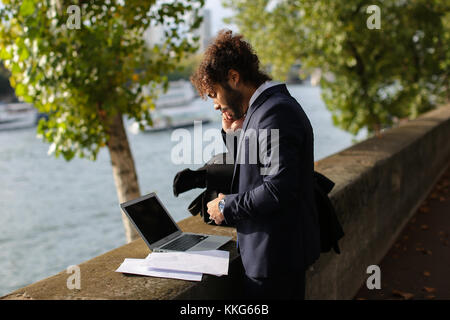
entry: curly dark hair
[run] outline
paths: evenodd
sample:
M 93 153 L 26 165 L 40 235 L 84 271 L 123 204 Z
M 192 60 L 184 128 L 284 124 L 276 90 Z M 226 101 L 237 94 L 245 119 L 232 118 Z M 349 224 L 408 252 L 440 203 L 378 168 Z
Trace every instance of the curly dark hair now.
M 228 80 L 228 73 L 230 69 L 236 70 L 239 74 L 243 82 L 258 87 L 267 80 L 272 80 L 272 78 L 259 69 L 260 63 L 258 58 L 251 46 L 247 41 L 243 40 L 243 36 L 239 34 L 233 34 L 231 30 L 224 29 L 219 31 L 218 35 L 205 51 L 203 59 L 196 71 L 190 78 L 191 81 L 203 99 L 210 94 L 214 94 L 213 84 L 220 84 L 225 87 Z

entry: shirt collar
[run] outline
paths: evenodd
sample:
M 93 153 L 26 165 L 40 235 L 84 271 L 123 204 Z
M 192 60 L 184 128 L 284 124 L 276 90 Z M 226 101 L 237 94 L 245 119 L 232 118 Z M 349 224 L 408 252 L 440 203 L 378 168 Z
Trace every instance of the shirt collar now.
M 274 81 L 269 81 L 269 80 L 259 86 L 255 91 L 251 97 L 249 103 L 249 109 L 253 103 L 262 92 L 271 87 L 282 83 Z

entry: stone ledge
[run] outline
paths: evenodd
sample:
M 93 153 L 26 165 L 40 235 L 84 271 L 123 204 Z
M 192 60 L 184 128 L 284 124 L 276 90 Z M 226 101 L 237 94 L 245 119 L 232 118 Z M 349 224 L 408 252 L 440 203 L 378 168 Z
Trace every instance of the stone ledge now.
M 227 277 L 216 277 L 208 275 L 204 275 L 201 283 L 181 280 L 130 275 L 114 272 L 125 258 L 144 258 L 151 252 L 142 239 L 139 239 L 80 264 L 81 284 L 81 290 L 71 290 L 67 288 L 67 280 L 70 275 L 65 270 L 55 275 L 15 291 L 0 298 L 3 299 L 39 299 L 43 300 L 60 299 L 153 299 L 174 299 L 180 296 L 189 296 L 193 287 L 207 285 L 211 282 L 223 282 Z M 236 239 L 236 233 L 235 228 L 205 225 L 198 217 L 190 217 L 179 222 L 180 228 L 184 231 L 230 236 Z M 238 256 L 236 250 L 236 244 L 234 240 L 224 245 L 221 249 L 230 251 L 230 261 L 234 261 Z M 210 298 L 220 298 L 220 291 Z

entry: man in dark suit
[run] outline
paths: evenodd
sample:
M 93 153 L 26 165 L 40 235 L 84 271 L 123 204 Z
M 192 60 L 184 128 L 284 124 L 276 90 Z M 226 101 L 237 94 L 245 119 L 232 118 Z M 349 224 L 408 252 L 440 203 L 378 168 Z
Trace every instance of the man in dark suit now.
M 246 276 L 246 296 L 256 298 L 304 298 L 305 286 L 305 270 L 320 256 L 320 238 L 316 207 L 314 202 L 313 183 L 314 162 L 313 157 L 313 131 L 309 120 L 299 103 L 289 93 L 285 84 L 275 83 L 266 74 L 259 70 L 259 60 L 248 43 L 230 31 L 222 30 L 205 52 L 203 61 L 191 79 L 202 97 L 208 96 L 213 99 L 216 108 L 222 112 L 222 134 L 235 164 L 230 194 L 219 194 L 218 198 L 208 203 L 208 212 L 217 225 L 225 221 L 236 226 L 238 246 Z M 230 144 L 237 135 L 237 147 Z

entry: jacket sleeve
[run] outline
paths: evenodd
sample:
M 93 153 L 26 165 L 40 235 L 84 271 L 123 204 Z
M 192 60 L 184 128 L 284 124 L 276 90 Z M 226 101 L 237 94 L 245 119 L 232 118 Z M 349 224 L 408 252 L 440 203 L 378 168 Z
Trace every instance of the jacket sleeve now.
M 280 204 L 284 198 L 297 197 L 300 180 L 299 174 L 300 168 L 300 154 L 301 146 L 304 140 L 304 131 L 301 125 L 299 118 L 294 110 L 292 105 L 280 103 L 274 106 L 265 112 L 260 121 L 258 131 L 259 148 L 264 148 L 265 141 L 261 141 L 261 129 L 266 129 L 268 133 L 273 129 L 277 130 L 279 137 L 278 142 L 272 143 L 272 139 L 268 138 L 266 139 L 271 142 L 267 147 L 268 161 L 263 161 L 271 166 L 275 165 L 271 173 L 263 176 L 263 182 L 260 186 L 242 193 L 225 195 L 225 205 L 223 213 L 227 223 L 233 224 L 238 220 L 251 218 L 252 219 L 265 215 L 276 214 L 281 208 Z M 257 147 L 249 145 L 250 149 Z

